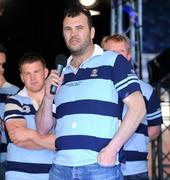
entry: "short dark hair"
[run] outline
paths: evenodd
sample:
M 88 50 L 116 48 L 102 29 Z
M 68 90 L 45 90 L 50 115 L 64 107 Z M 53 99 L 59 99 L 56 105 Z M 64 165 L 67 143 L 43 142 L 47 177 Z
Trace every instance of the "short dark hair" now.
M 5 53 L 6 55 L 7 51 L 1 43 L 0 46 L 0 53 Z
M 81 14 L 82 13 L 87 17 L 88 21 L 89 28 L 91 29 L 92 25 L 93 27 L 92 17 L 89 10 L 84 7 L 84 6 L 79 3 L 75 3 L 77 4 L 74 4 L 68 8 L 66 10 L 65 8 L 64 14 L 64 18 L 67 17 L 75 17 Z
M 41 62 L 44 67 L 46 67 L 46 63 L 45 60 L 41 54 L 34 52 L 28 52 L 24 54 L 19 61 L 18 66 L 20 73 L 21 71 L 21 66 L 24 64 L 29 63 L 33 63 L 39 61 Z

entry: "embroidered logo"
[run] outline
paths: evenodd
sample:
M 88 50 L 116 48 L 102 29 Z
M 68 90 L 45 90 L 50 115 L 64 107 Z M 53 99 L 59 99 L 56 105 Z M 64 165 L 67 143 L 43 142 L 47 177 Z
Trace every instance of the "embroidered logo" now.
M 93 77 L 97 77 L 98 75 L 98 70 L 97 69 L 93 69 L 90 76 Z
M 28 105 L 24 105 L 23 108 L 23 112 L 27 113 L 31 112 L 31 110 L 29 106 Z

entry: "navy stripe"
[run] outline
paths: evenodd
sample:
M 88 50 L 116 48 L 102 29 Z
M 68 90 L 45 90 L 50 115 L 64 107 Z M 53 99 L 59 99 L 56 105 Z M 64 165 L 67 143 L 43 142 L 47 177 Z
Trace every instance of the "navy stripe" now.
M 5 143 L 0 143 L 0 153 L 5 152 L 7 152 L 7 144 Z
M 18 115 L 16 116 L 14 117 L 16 118 L 21 118 L 21 116 L 23 117 L 24 116 L 19 114 L 21 114 L 21 112 L 20 111 L 14 110 L 9 110 L 11 111 L 7 110 L 9 111 L 5 111 L 4 115 L 5 119 L 5 121 L 8 119 L 6 119 L 9 115 L 16 114 Z M 12 118 L 14 118 L 13 116 Z M 11 118 L 11 117 L 10 116 L 10 118 Z
M 140 91 L 141 93 L 141 90 L 139 84 L 140 83 L 133 83 L 128 85 L 128 90 L 126 86 L 125 88 L 119 90 L 119 92 L 118 92 L 122 100 L 123 99 L 127 97 L 136 91 Z
M 49 173 L 50 167 L 51 169 L 51 164 L 42 164 L 36 163 L 38 164 L 34 163 L 23 163 L 19 162 L 7 161 L 7 171 L 16 171 L 28 173 L 38 174 L 39 173 Z
M 33 106 L 27 105 L 25 106 L 29 107 L 28 111 L 24 109 L 26 108 L 23 107 L 22 109 L 24 110 L 21 111 L 16 109 L 12 110 L 9 110 L 5 111 L 4 117 L 6 118 L 11 115 L 15 115 L 15 117 L 9 117 L 12 118 L 20 118 L 26 115 L 35 115 L 36 111 Z
M 141 123 L 138 127 L 136 131 L 134 132 L 141 134 L 145 134 L 143 135 L 148 136 L 148 130 L 146 125 Z
M 148 121 L 148 126 L 154 126 L 161 125 L 163 122 L 162 117 L 158 117 L 160 118 L 157 118 L 153 120 Z
M 112 139 L 105 138 L 101 138 L 90 136 L 76 135 L 72 135 L 74 136 L 64 136 L 60 137 L 55 140 L 55 146 L 57 151 L 62 150 L 82 149 L 87 149 L 98 152 L 108 144 L 111 140 Z
M 123 147 L 122 147 L 119 152 L 119 162 L 121 163 L 125 163 L 126 161 L 125 153 L 124 152 Z
M 21 104 L 19 103 L 20 102 L 12 98 L 9 98 L 7 101 L 7 103 L 15 104 L 21 107 Z
M 111 79 L 113 68 L 114 67 L 107 65 L 109 66 L 104 66 L 88 68 L 82 69 L 84 68 L 79 69 L 76 75 L 72 74 L 74 73 L 65 74 L 64 79 L 63 85 L 64 84 L 66 84 L 68 82 L 84 80 L 93 79 L 106 79 L 111 80 L 112 78 Z M 96 70 L 96 76 L 93 76 L 93 70 Z
M 125 155 L 126 161 L 141 161 L 146 160 L 147 162 L 147 157 L 148 153 L 146 152 L 131 151 L 124 151 Z
M 17 100 L 12 98 L 10 98 L 7 100 L 7 104 L 13 104 L 17 105 L 23 109 L 22 114 L 24 115 L 35 114 L 36 113 L 35 109 L 32 104 L 27 104 L 29 103 L 25 104 L 27 103 L 20 104 L 22 103 Z M 12 113 L 16 114 L 14 110 L 14 112 L 11 111 L 11 114 L 14 114 Z M 20 112 L 18 111 L 16 110 L 16 112 Z M 10 110 L 9 111 L 10 113 Z
M 75 114 L 91 114 L 104 115 L 114 117 L 121 117 L 121 110 L 122 109 L 118 110 L 118 105 L 110 102 L 101 101 L 97 100 L 80 100 L 72 102 L 64 103 L 57 107 L 56 115 L 57 117 L 55 118 L 61 118 L 66 115 Z
M 134 75 L 134 77 L 130 79 L 127 79 L 126 81 L 124 80 L 124 81 L 122 81 L 123 82 L 116 86 L 116 89 L 119 89 L 121 86 L 128 85 L 128 82 L 129 84 L 132 84 L 131 81 L 134 81 L 134 80 L 137 81 L 139 79 Z M 138 84 L 137 82 L 136 82 Z M 130 83 L 129 82 L 130 82 Z M 133 83 L 134 83 L 134 82 Z M 122 89 L 122 88 L 121 88 Z M 123 88 L 124 89 L 124 88 Z
M 7 94 L 0 94 L 0 103 L 4 103 L 7 99 Z

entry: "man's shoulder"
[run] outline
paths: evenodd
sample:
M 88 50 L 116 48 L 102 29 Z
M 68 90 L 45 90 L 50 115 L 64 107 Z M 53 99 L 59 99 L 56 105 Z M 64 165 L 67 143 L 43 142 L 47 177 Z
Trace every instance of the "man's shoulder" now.
M 104 51 L 103 54 L 103 56 L 111 58 L 109 57 L 115 57 L 115 59 L 118 55 L 118 53 L 111 51 Z
M 12 94 L 10 95 L 15 94 L 21 89 L 15 85 L 11 83 L 6 81 L 3 86 L 3 90 L 9 94 Z
M 151 96 L 154 90 L 154 88 L 148 83 L 142 80 L 138 81 L 140 82 L 140 85 L 143 95 L 149 97 Z
M 100 58 L 101 59 L 101 63 L 105 65 L 113 65 L 118 55 L 118 54 L 111 51 L 104 51 L 102 55 L 97 56 L 97 58 Z

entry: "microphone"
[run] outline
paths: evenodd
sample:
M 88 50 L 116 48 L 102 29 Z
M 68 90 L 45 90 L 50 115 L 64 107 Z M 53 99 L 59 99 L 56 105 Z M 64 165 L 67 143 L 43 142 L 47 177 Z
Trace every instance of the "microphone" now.
M 61 76 L 63 69 L 66 65 L 67 63 L 67 57 L 63 54 L 58 54 L 56 57 L 55 61 L 55 65 L 58 75 Z M 57 87 L 53 85 L 51 85 L 50 92 L 51 94 L 55 94 L 57 90 Z

